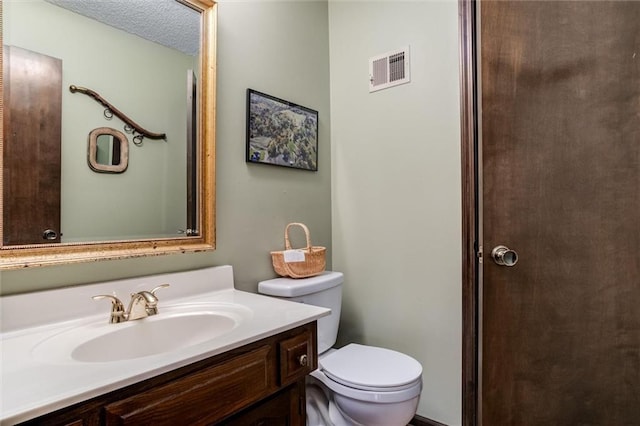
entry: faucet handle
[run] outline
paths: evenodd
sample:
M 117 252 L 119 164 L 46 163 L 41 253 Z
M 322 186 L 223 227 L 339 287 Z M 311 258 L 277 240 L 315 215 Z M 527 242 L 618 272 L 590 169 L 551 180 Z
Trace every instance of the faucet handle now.
M 160 290 L 160 289 L 169 287 L 171 285 L 167 284 L 162 284 L 152 289 L 150 292 L 152 295 L 156 296 L 156 291 Z
M 110 299 L 114 307 L 115 306 L 119 306 L 117 307 L 123 306 L 122 302 L 116 296 L 110 295 L 97 295 L 92 297 L 93 300 Z
M 110 295 L 97 295 L 92 297 L 93 300 L 109 299 L 112 303 L 112 308 L 109 323 L 117 323 L 122 322 L 126 320 L 125 314 L 124 307 L 123 303 L 117 297 Z

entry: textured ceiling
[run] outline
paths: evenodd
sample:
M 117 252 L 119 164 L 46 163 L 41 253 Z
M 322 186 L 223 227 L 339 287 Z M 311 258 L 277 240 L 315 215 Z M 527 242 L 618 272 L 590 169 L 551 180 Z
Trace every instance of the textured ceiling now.
M 200 26 L 199 13 L 175 0 L 45 0 L 50 3 L 64 8 L 149 40 L 194 56 L 198 54 L 200 41 Z

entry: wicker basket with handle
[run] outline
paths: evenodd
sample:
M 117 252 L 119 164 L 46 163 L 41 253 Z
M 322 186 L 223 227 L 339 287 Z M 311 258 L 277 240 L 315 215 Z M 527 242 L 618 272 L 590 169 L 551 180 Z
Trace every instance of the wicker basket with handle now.
M 285 251 L 272 251 L 271 254 L 273 266 L 276 273 L 281 276 L 295 278 L 304 278 L 317 275 L 324 271 L 326 266 L 326 248 L 321 246 L 312 246 L 310 236 L 309 229 L 302 223 L 289 223 L 285 229 Z M 293 226 L 299 226 L 304 230 L 306 238 L 306 248 L 298 249 L 292 249 L 289 237 L 289 229 Z

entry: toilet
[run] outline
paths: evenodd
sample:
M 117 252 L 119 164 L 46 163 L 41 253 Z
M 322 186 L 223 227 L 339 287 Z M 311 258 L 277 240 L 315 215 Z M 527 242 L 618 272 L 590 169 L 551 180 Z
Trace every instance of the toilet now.
M 415 415 L 422 387 L 422 367 L 419 362 L 405 354 L 388 349 L 352 343 L 338 349 L 332 348 L 336 341 L 341 309 L 343 274 L 339 272 L 326 271 L 317 276 L 303 279 L 278 278 L 260 282 L 258 288 L 259 293 L 302 303 L 330 308 L 331 314 L 318 320 L 318 368 L 311 373 L 307 381 L 307 426 L 406 426 Z

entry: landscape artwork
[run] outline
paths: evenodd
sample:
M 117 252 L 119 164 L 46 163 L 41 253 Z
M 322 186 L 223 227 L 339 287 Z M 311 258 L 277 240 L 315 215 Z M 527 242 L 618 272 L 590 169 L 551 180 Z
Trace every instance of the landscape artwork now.
M 247 93 L 247 139 L 246 162 L 261 163 L 313 171 L 317 171 L 318 127 L 318 112 L 313 110 L 248 88 Z

